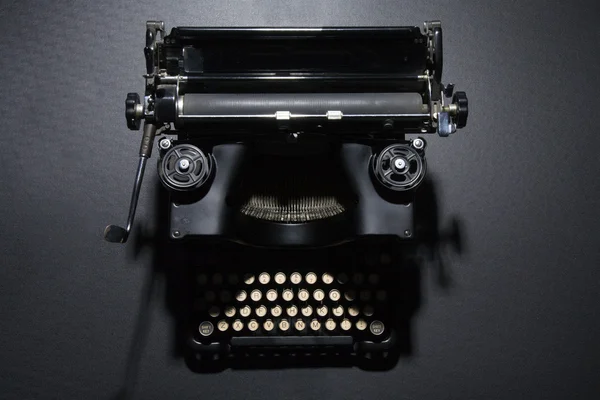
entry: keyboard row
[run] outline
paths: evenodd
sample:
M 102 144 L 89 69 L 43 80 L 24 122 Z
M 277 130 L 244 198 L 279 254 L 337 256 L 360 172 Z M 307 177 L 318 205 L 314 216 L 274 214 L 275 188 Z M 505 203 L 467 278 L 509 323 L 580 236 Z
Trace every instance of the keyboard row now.
M 322 317 L 326 317 L 330 314 L 337 317 L 341 317 L 346 314 L 352 317 L 356 317 L 362 315 L 369 317 L 373 316 L 375 311 L 373 307 L 369 305 L 361 307 L 354 305 L 345 308 L 340 305 L 330 308 L 325 305 L 318 305 L 314 307 L 307 305 L 299 307 L 295 305 L 288 305 L 285 309 L 279 305 L 275 305 L 269 308 L 265 305 L 261 305 L 255 308 L 253 313 L 253 309 L 247 305 L 240 308 L 239 309 L 233 306 L 228 306 L 222 309 L 213 305 L 208 311 L 208 315 L 214 319 L 222 315 L 231 318 L 237 315 L 246 318 L 252 315 L 262 318 L 268 315 L 275 317 L 281 317 L 285 311 L 285 316 L 294 317 L 300 314 L 305 317 L 309 317 L 315 315 Z
M 204 272 L 197 275 L 197 283 L 201 285 L 211 284 L 216 285 L 223 285 L 225 282 L 231 285 L 236 285 L 242 282 L 247 285 L 251 285 L 257 282 L 262 285 L 266 285 L 272 282 L 279 285 L 283 285 L 287 282 L 296 285 L 303 283 L 311 285 L 320 284 L 330 285 L 336 282 L 343 285 L 351 282 L 357 285 L 361 285 L 366 282 L 370 284 L 375 285 L 379 283 L 380 279 L 379 275 L 374 273 L 366 275 L 362 273 L 349 274 L 345 273 L 334 274 L 327 272 L 320 275 L 314 272 L 309 272 L 303 275 L 299 272 L 294 272 L 288 275 L 282 272 L 277 272 L 272 276 L 267 272 L 262 272 L 258 274 L 251 273 L 241 274 L 231 273 L 226 276 L 220 273 L 215 273 L 210 276 Z
M 280 333 L 294 332 L 301 333 L 306 333 L 311 332 L 316 333 L 324 329 L 330 333 L 339 330 L 345 333 L 349 333 L 353 329 L 360 331 L 365 331 L 368 327 L 371 334 L 378 336 L 384 333 L 385 327 L 381 321 L 375 320 L 368 323 L 363 318 L 353 322 L 346 318 L 337 321 L 333 318 L 323 319 L 314 318 L 310 320 L 301 318 L 291 320 L 285 319 L 275 320 L 267 319 L 262 322 L 252 319 L 246 322 L 240 319 L 230 320 L 225 319 L 219 320 L 216 324 L 216 329 L 221 332 L 239 333 L 245 330 L 252 332 L 256 332 L 260 330 L 266 333 L 274 332 L 276 330 Z M 204 321 L 199 324 L 198 330 L 200 334 L 205 337 L 211 336 L 215 331 L 215 325 L 210 321 Z
M 362 290 L 358 291 L 354 290 L 341 291 L 337 289 L 332 289 L 328 291 L 317 289 L 312 291 L 304 288 L 300 289 L 272 289 L 266 290 L 254 289 L 250 291 L 240 290 L 233 292 L 225 290 L 218 292 L 207 290 L 202 293 L 202 297 L 208 302 L 213 302 L 219 300 L 224 303 L 229 303 L 234 299 L 241 304 L 249 299 L 254 302 L 258 302 L 264 299 L 270 302 L 274 302 L 280 299 L 287 302 L 290 302 L 296 299 L 302 302 L 314 301 L 319 302 L 329 300 L 333 302 L 343 301 L 343 300 L 351 302 L 357 300 L 365 302 L 370 301 L 374 299 L 378 301 L 385 301 L 388 293 L 384 290 L 378 290 L 374 291 L 368 290 Z

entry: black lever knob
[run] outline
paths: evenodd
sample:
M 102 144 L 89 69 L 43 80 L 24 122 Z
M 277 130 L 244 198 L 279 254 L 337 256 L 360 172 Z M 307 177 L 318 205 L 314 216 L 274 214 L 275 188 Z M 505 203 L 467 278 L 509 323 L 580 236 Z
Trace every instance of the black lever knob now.
M 125 104 L 125 114 L 127 123 L 127 127 L 131 130 L 139 130 L 141 125 L 141 105 L 140 98 L 139 94 L 135 93 L 128 93 Z
M 463 128 L 467 125 L 468 111 L 468 101 L 466 93 L 462 91 L 457 91 L 459 92 L 455 92 L 452 98 L 452 103 L 457 105 L 456 123 L 458 128 Z

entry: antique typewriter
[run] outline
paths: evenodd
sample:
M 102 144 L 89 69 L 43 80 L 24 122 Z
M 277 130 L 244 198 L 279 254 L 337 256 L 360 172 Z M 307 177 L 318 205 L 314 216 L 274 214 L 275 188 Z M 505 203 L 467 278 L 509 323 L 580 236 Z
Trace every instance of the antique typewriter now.
M 165 231 L 173 247 L 168 262 L 186 266 L 187 278 L 180 290 L 186 293 L 190 306 L 185 318 L 187 348 L 191 357 L 201 363 L 223 363 L 272 357 L 288 360 L 307 356 L 343 358 L 350 360 L 379 360 L 391 356 L 402 332 L 398 324 L 407 308 L 404 294 L 411 290 L 403 274 L 411 268 L 410 244 L 418 239 L 415 217 L 415 196 L 426 175 L 425 133 L 447 137 L 466 125 L 468 113 L 467 95 L 442 82 L 443 59 L 441 22 L 427 22 L 421 27 L 245 28 L 176 27 L 167 33 L 163 22 L 147 21 L 146 33 L 145 96 L 129 93 L 126 99 L 126 125 L 133 130 L 143 129 L 139 160 L 126 228 L 110 225 L 105 230 L 106 241 L 124 243 L 131 231 L 145 167 L 157 140 L 158 176 L 169 197 L 162 206 L 168 213 Z

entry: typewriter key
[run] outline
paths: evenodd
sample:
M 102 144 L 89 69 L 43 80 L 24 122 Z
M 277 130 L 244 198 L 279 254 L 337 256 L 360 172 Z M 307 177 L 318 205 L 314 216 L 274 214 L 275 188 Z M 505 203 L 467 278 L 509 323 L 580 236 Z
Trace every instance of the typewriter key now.
M 218 322 L 217 326 L 219 330 L 223 332 L 227 330 L 229 326 L 229 325 L 226 320 L 222 320 Z
M 305 329 L 306 328 L 306 324 L 305 323 L 302 319 L 298 319 L 295 323 L 295 326 L 296 330 L 301 331 Z
M 297 315 L 298 311 L 297 307 L 293 305 L 290 305 L 286 310 L 287 314 L 291 317 L 293 317 Z
M 301 289 L 298 293 L 298 298 L 302 301 L 306 301 L 308 300 L 310 296 L 308 291 L 305 289 Z
M 368 305 L 365 305 L 363 309 L 363 314 L 366 316 L 372 316 L 374 314 L 374 310 L 372 306 Z
M 324 304 L 316 309 L 318 315 L 324 317 L 322 316 L 326 316 L 328 312 L 328 309 Z
M 255 312 L 258 317 L 263 317 L 265 316 L 267 312 L 267 308 L 263 305 L 261 305 L 261 306 L 257 308 Z
M 317 280 L 317 276 L 315 273 L 311 272 L 306 275 L 305 279 L 308 284 L 315 284 Z
M 351 322 L 347 319 L 343 319 L 341 323 L 340 322 L 340 326 L 344 331 L 348 331 L 351 327 L 352 326 Z
M 215 285 L 221 285 L 223 282 L 223 278 L 222 274 L 218 273 L 217 273 L 213 275 L 212 280 L 212 284 Z
M 274 327 L 274 323 L 269 319 L 268 319 L 264 322 L 263 327 L 265 330 L 266 331 L 272 331 Z
M 279 323 L 279 329 L 283 331 L 287 331 L 288 330 L 290 326 L 289 322 L 285 319 L 282 319 Z
M 387 297 L 387 294 L 385 290 L 378 290 L 376 293 L 376 297 L 378 301 L 385 301 Z
M 251 308 L 249 306 L 245 306 L 241 309 L 240 310 L 240 315 L 243 317 L 248 317 L 251 313 Z
M 356 322 L 356 328 L 361 331 L 365 330 L 367 326 L 367 323 L 362 319 L 361 319 Z
M 261 284 L 268 284 L 270 281 L 270 276 L 268 273 L 264 272 L 260 274 L 258 279 Z
M 239 332 L 240 331 L 243 329 L 244 325 L 242 321 L 238 319 L 236 319 L 233 323 L 232 327 L 233 327 L 234 330 Z
M 213 306 L 209 309 L 209 315 L 214 318 L 218 317 L 218 316 L 220 313 L 219 307 Z
M 337 279 L 340 284 L 346 284 L 349 280 L 348 275 L 344 273 L 340 273 Z
M 295 272 L 293 273 L 292 273 L 290 277 L 290 281 L 294 284 L 299 284 L 302 280 L 302 278 L 300 274 L 301 273 Z
M 375 320 L 376 321 L 372 321 L 370 325 L 370 330 L 373 335 L 381 335 L 384 331 L 384 325 L 381 321 Z
M 334 283 L 333 282 L 334 278 L 332 277 L 334 276 L 329 273 L 325 273 L 322 275 L 322 279 L 323 283 L 328 284 Z
M 281 284 L 285 283 L 286 279 L 285 273 L 279 272 L 275 275 L 274 279 L 277 284 Z
M 327 330 L 331 331 L 335 330 L 336 326 L 336 324 L 334 320 L 330 318 L 325 322 L 325 326 Z
M 364 274 L 360 273 L 355 273 L 353 276 L 353 280 L 354 284 L 359 285 L 363 283 L 364 281 Z
M 277 298 L 278 297 L 277 292 L 275 289 L 271 289 L 267 291 L 266 296 L 267 300 L 271 301 L 275 301 Z
M 242 302 L 246 300 L 247 296 L 246 292 L 243 290 L 241 290 L 237 292 L 235 297 L 237 301 Z
M 202 336 L 208 336 L 212 334 L 214 330 L 214 327 L 212 323 L 208 321 L 203 321 L 205 322 L 201 322 L 199 326 L 199 331 Z
M 371 292 L 367 290 L 362 290 L 359 296 L 361 301 L 369 301 L 371 298 Z
M 282 314 L 282 310 L 281 306 L 277 305 L 271 309 L 271 313 L 274 317 L 278 317 Z
M 233 317 L 235 315 L 236 311 L 236 310 L 233 306 L 229 306 L 225 308 L 224 314 L 228 317 Z
M 324 299 L 325 295 L 323 291 L 324 290 L 318 289 L 313 292 L 313 297 L 315 300 L 320 302 L 321 301 Z
M 302 308 L 301 311 L 303 316 L 309 317 L 311 315 L 313 311 L 311 306 L 310 305 L 306 305 L 308 306 Z
M 354 290 L 348 290 L 344 295 L 345 299 L 348 301 L 354 301 L 356 297 L 356 294 Z
M 231 301 L 231 292 L 227 291 L 221 291 L 220 294 L 220 298 L 223 303 L 227 303 Z
M 252 291 L 250 295 L 251 299 L 256 302 L 260 301 L 262 297 L 262 294 L 260 290 L 256 289 Z
M 336 316 L 342 316 L 344 312 L 344 310 L 342 306 L 337 306 L 332 309 L 332 313 Z
M 216 295 L 214 291 L 208 291 L 206 292 L 205 293 L 205 297 L 206 301 L 210 303 L 215 301 L 216 297 Z
M 251 331 L 256 331 L 258 329 L 259 325 L 257 321 L 253 319 L 248 322 L 248 329 Z
M 282 298 L 286 301 L 290 301 L 293 299 L 294 295 L 292 290 L 290 289 L 285 289 L 282 294 Z
M 357 316 L 359 313 L 359 308 L 353 305 L 348 308 L 348 312 L 350 316 Z
M 238 284 L 239 280 L 238 275 L 236 274 L 228 274 L 228 279 L 227 277 L 228 282 L 230 285 L 234 285 Z
M 310 324 L 311 329 L 315 331 L 317 331 L 321 328 L 321 324 L 317 319 L 313 319 Z
M 249 273 L 248 273 L 244 275 L 244 283 L 248 285 L 250 285 L 254 283 L 255 277 L 253 274 Z
M 337 301 L 340 299 L 341 295 L 339 291 L 340 290 L 334 289 L 329 292 L 329 298 L 333 301 Z
M 208 281 L 207 275 L 205 274 L 199 274 L 196 279 L 198 284 L 201 285 L 205 285 Z

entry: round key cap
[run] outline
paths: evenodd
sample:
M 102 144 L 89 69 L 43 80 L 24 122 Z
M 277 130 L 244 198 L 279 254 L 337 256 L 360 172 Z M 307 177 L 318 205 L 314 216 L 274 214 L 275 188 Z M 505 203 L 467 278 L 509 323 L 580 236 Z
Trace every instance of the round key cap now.
M 268 284 L 270 281 L 270 276 L 268 273 L 264 272 L 260 274 L 258 279 L 261 284 Z
M 281 284 L 285 283 L 286 279 L 286 275 L 282 272 L 278 272 L 275 276 L 274 279 L 277 284 Z
M 257 308 L 255 312 L 258 317 L 263 317 L 265 316 L 267 312 L 267 308 L 263 305 L 261 305 L 261 306 Z
M 224 332 L 228 329 L 229 325 L 227 321 L 225 320 L 220 320 L 217 324 L 218 329 L 223 332 Z
M 362 319 L 361 319 L 356 322 L 356 327 L 357 329 L 362 331 L 366 329 L 367 325 L 367 323 Z
M 257 321 L 253 319 L 248 322 L 248 329 L 251 331 L 256 331 L 258 329 L 259 325 Z
M 209 310 L 209 315 L 214 318 L 218 317 L 218 316 L 220 312 L 219 308 L 215 306 L 212 306 Z
M 360 291 L 359 297 L 361 301 L 369 301 L 371 298 L 371 292 L 367 290 L 364 290 Z
M 308 300 L 310 296 L 308 291 L 305 289 L 301 289 L 298 293 L 298 298 L 302 301 L 306 301 Z
M 219 273 L 215 273 L 212 277 L 212 284 L 215 285 L 221 285 L 223 282 L 223 275 Z
M 384 325 L 381 321 L 375 320 L 376 321 L 372 321 L 370 325 L 370 332 L 374 335 L 381 335 L 384 331 Z
M 306 324 L 302 319 L 298 319 L 297 321 L 296 319 L 295 326 L 296 330 L 301 331 L 302 331 L 306 328 Z
M 321 327 L 321 323 L 317 319 L 313 319 L 310 324 L 310 328 L 314 331 L 318 331 Z
M 296 272 L 293 272 L 290 277 L 290 281 L 294 284 L 298 284 L 302 281 L 302 277 L 300 273 Z
M 286 313 L 291 317 L 292 317 L 296 316 L 298 312 L 298 308 L 296 306 L 292 305 L 286 309 Z
M 210 303 L 214 302 L 216 298 L 216 295 L 214 291 L 207 291 L 206 293 L 205 291 L 205 296 L 204 296 L 207 302 Z
M 318 315 L 324 317 L 322 316 L 326 316 L 328 312 L 328 308 L 324 305 L 323 305 L 319 307 L 318 306 L 316 310 Z
M 308 284 L 315 284 L 317 280 L 317 276 L 314 272 L 310 272 L 306 275 L 305 279 Z
M 256 302 L 260 301 L 262 297 L 262 294 L 260 290 L 256 289 L 252 291 L 250 295 L 251 299 Z
M 200 285 L 204 285 L 208 282 L 208 278 L 206 274 L 198 274 L 196 279 L 198 284 Z
M 322 301 L 325 297 L 324 291 L 320 289 L 318 289 L 313 292 L 313 298 L 317 301 Z
M 239 280 L 239 278 L 237 274 L 236 274 L 230 273 L 232 274 L 228 274 L 227 280 L 230 285 L 234 285 L 238 284 Z
M 244 283 L 248 285 L 249 285 L 253 284 L 255 280 L 255 276 L 253 274 L 249 273 L 248 273 L 244 275 Z
M 248 317 L 251 313 L 251 308 L 248 306 L 244 306 L 239 312 L 242 317 Z
M 322 275 L 322 279 L 323 283 L 330 285 L 329 284 L 333 283 L 334 279 L 333 275 L 329 273 L 325 273 Z
M 279 317 L 282 313 L 282 307 L 278 305 L 271 309 L 271 314 L 275 317 Z
M 339 290 L 335 289 L 334 289 L 329 292 L 329 298 L 333 301 L 339 301 L 341 297 Z
M 283 331 L 287 331 L 289 329 L 290 325 L 290 324 L 286 319 L 282 319 L 279 323 L 279 329 Z
M 374 314 L 374 310 L 372 306 L 368 305 L 367 305 L 363 307 L 363 314 L 366 316 L 372 316 Z
M 380 280 L 379 275 L 375 274 L 371 274 L 368 276 L 368 280 L 370 284 L 374 285 L 378 284 Z
M 285 289 L 282 294 L 282 298 L 286 301 L 290 301 L 293 299 L 294 295 L 292 290 L 290 289 Z
M 384 290 L 378 290 L 376 293 L 376 299 L 379 301 L 385 301 L 387 297 L 387 292 Z
M 338 317 L 342 316 L 344 312 L 344 308 L 341 306 L 337 306 L 332 309 L 332 313 L 336 316 Z
M 354 290 L 350 290 L 346 292 L 345 291 L 344 298 L 348 301 L 354 301 L 356 297 L 356 293 Z
M 310 305 L 306 305 L 308 306 L 304 307 L 301 309 L 302 315 L 308 317 L 312 315 L 313 310 L 311 306 Z
M 353 280 L 354 284 L 359 285 L 363 283 L 364 281 L 364 274 L 360 273 L 355 273 L 353 276 Z
M 343 319 L 341 323 L 340 322 L 340 326 L 344 331 L 348 331 L 351 327 L 352 326 L 351 322 L 347 319 Z
M 244 325 L 242 321 L 238 319 L 237 319 L 233 322 L 232 327 L 234 330 L 239 332 L 240 331 L 243 329 Z
M 351 316 L 357 316 L 359 313 L 359 308 L 357 306 L 353 305 L 349 307 L 348 308 L 348 314 Z
M 274 323 L 269 319 L 268 319 L 264 322 L 263 327 L 265 331 L 272 331 L 274 327 Z
M 330 318 L 325 322 L 325 326 L 327 330 L 332 331 L 336 328 L 336 324 L 334 320 Z
M 236 310 L 233 306 L 229 306 L 225 308 L 224 314 L 228 317 L 233 317 L 235 315 L 236 311 Z
M 237 292 L 235 297 L 237 301 L 241 302 L 245 301 L 247 297 L 247 293 L 243 290 L 241 290 Z
M 202 336 L 208 336 L 212 334 L 214 330 L 214 328 L 213 324 L 209 321 L 204 321 L 200 323 L 199 327 L 199 331 Z
M 341 284 L 346 284 L 349 280 L 348 275 L 344 273 L 340 273 L 337 278 L 338 282 Z
M 267 291 L 266 296 L 267 300 L 271 301 L 275 301 L 277 298 L 278 297 L 277 292 L 275 289 L 271 289 Z
M 231 292 L 227 291 L 221 291 L 219 295 L 220 299 L 223 303 L 227 303 L 231 301 Z

